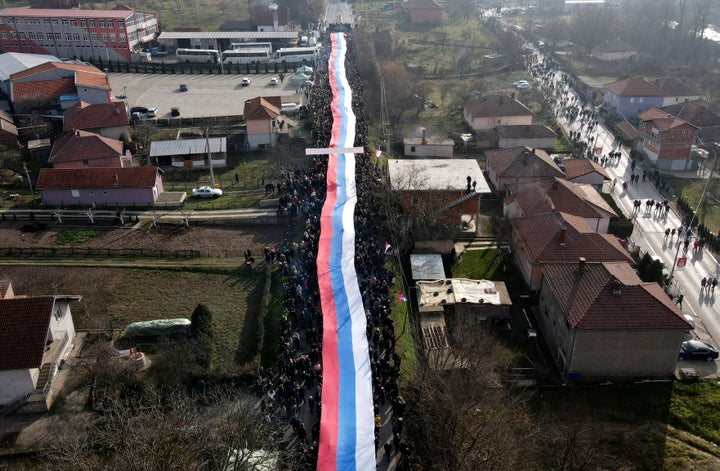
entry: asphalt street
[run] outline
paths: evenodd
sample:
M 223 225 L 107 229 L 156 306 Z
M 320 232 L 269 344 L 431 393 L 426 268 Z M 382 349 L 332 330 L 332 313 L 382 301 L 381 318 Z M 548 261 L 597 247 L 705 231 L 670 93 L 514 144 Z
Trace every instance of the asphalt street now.
M 686 254 L 681 243 L 685 240 L 677 235 L 673 239 L 665 238 L 665 228 L 679 228 L 682 221 L 675 211 L 671 210 L 666 217 L 656 216 L 654 212 L 645 213 L 645 203 L 648 199 L 663 201 L 667 197 L 661 196 L 649 178 L 644 182 L 636 183 L 628 186 L 627 190 L 623 190 L 622 182 L 630 182 L 631 170 L 630 148 L 621 147 L 614 150 L 622 151 L 622 157 L 615 163 L 606 165 L 605 169 L 610 177 L 617 180 L 616 185 L 607 184 L 603 191 L 610 192 L 626 217 L 633 219 L 635 228 L 630 241 L 640 248 L 641 253 L 649 252 L 661 258 L 673 276 L 674 282 L 669 290 L 672 295 L 683 294 L 682 313 L 692 315 L 696 324 L 693 336 L 717 346 L 720 335 L 720 288 L 716 293 L 708 289 L 702 289 L 700 282 L 703 277 L 720 278 L 720 266 L 717 261 L 717 255 L 710 252 L 707 248 L 696 252 L 692 250 L 692 240 Z M 598 146 L 603 148 L 603 155 L 614 149 L 615 138 L 612 132 L 604 125 L 599 123 L 590 134 L 582 132 L 585 139 L 593 135 Z M 679 361 L 678 367 L 693 366 L 704 376 L 717 374 L 717 363 L 697 365 L 703 362 Z M 570 122 L 563 117 L 557 117 L 559 124 L 567 131 L 580 131 L 582 124 L 577 120 Z M 634 173 L 640 175 L 644 169 L 651 174 L 654 169 L 645 167 L 638 161 Z M 687 262 L 684 267 L 674 266 L 676 257 L 687 257 Z M 638 199 L 643 201 L 640 211 L 633 214 L 633 202 Z M 578 97 L 576 92 L 570 88 L 566 88 L 565 95 Z M 683 176 L 699 178 L 696 172 L 683 172 Z M 560 81 L 560 77 L 563 72 L 559 70 L 555 74 L 556 85 Z M 556 106 L 555 113 L 560 110 Z

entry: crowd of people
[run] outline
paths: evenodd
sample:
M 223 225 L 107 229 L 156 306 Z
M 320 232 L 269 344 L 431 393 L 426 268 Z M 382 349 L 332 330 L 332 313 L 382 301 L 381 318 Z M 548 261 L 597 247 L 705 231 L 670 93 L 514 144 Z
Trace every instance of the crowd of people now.
M 302 226 L 302 237 L 297 241 L 290 236 L 278 254 L 266 255 L 272 263 L 276 257 L 284 262 L 283 310 L 280 322 L 281 333 L 280 356 L 277 368 L 260 369 L 255 388 L 267 420 L 272 421 L 280 417 L 290 424 L 303 452 L 300 469 L 314 469 L 318 451 L 322 408 L 322 315 L 316 263 L 320 233 L 320 214 L 326 193 L 327 154 L 314 157 L 309 169 L 297 169 L 288 173 L 277 186 L 279 197 L 278 214 L 289 218 L 293 227 Z M 356 180 L 358 200 L 355 210 L 355 266 L 367 322 L 367 335 L 372 373 L 376 452 L 382 451 L 388 461 L 396 453 L 410 454 L 410 447 L 402 438 L 402 410 L 404 403 L 398 392 L 397 380 L 400 367 L 400 358 L 395 352 L 395 337 L 391 311 L 390 293 L 393 281 L 385 266 L 386 249 L 377 236 L 377 216 L 368 196 L 381 177 L 380 168 L 373 163 L 373 155 L 368 148 L 367 124 L 362 97 L 362 83 L 349 33 L 345 67 L 347 79 L 352 89 L 352 107 L 357 120 L 355 146 L 365 148 L 365 153 L 356 156 Z M 333 122 L 330 104 L 332 97 L 327 68 L 330 45 L 321 48 L 318 68 L 314 73 L 314 86 L 309 90 L 307 110 L 314 122 L 312 133 L 315 147 L 329 148 Z M 381 438 L 382 414 L 392 409 L 393 432 L 391 439 Z M 400 458 L 399 470 L 407 465 L 408 460 Z

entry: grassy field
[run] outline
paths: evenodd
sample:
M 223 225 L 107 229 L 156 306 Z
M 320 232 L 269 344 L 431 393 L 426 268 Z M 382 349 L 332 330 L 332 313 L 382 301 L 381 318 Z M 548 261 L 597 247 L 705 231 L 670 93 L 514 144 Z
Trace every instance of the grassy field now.
M 698 221 L 707 227 L 713 232 L 720 230 L 720 196 L 717 182 L 713 182 L 708 191 L 709 196 L 705 199 L 698 212 Z M 667 182 L 672 188 L 675 195 L 681 196 L 688 201 L 691 207 L 695 208 L 699 201 L 707 180 L 703 179 L 670 178 L 666 177 Z

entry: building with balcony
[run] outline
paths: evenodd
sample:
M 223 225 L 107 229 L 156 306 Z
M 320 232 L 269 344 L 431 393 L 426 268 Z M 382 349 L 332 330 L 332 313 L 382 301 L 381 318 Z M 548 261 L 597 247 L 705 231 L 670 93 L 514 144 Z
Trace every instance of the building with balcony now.
M 51 54 L 58 57 L 86 60 L 121 61 L 130 61 L 133 53 L 138 53 L 152 41 L 158 31 L 158 21 L 156 12 L 136 10 L 120 5 L 111 10 L 69 9 L 52 9 L 23 7 L 7 8 L 0 11 L 0 47 L 3 51 L 34 54 Z
M 638 115 L 640 122 L 638 129 L 640 136 L 637 149 L 645 154 L 648 158 L 658 169 L 669 170 L 691 170 L 697 167 L 697 161 L 691 158 L 691 149 L 698 132 L 698 128 L 670 114 L 656 108 L 652 108 Z

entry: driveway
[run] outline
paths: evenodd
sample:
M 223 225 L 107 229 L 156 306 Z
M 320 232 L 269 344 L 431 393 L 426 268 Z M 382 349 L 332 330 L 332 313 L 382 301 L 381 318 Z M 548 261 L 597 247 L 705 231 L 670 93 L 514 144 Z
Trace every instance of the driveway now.
M 290 84 L 287 75 L 283 83 L 274 86 L 269 84 L 270 80 L 275 74 L 248 75 L 251 79 L 251 84 L 247 86 L 239 85 L 244 75 L 236 74 L 215 75 L 183 74 L 146 74 L 108 73 L 113 95 L 126 95 L 129 107 L 137 106 L 158 107 L 157 118 L 169 118 L 171 107 L 180 107 L 181 117 L 196 117 L 238 115 L 243 114 L 244 101 L 259 96 L 283 96 L 282 103 L 302 103 L 302 95 L 296 93 L 296 88 Z M 185 93 L 179 90 L 180 84 L 186 84 L 188 89 Z

